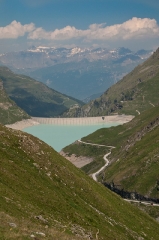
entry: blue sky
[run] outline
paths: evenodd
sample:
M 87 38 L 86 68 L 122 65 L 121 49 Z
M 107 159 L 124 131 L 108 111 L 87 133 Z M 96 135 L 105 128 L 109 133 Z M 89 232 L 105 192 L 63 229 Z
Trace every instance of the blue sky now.
M 143 48 L 148 49 L 156 49 L 159 44 L 159 0 L 0 0 L 0 53 L 4 52 L 16 50 L 16 51 L 25 49 L 33 45 L 40 45 L 60 47 L 62 46 L 67 47 L 79 46 L 80 47 L 103 47 L 114 48 L 124 46 L 135 50 Z

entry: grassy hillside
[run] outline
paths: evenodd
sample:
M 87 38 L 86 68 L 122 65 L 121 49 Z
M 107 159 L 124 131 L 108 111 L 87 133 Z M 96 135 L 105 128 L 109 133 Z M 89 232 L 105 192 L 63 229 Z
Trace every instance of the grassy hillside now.
M 158 145 L 159 139 L 159 107 L 158 107 L 151 110 L 148 115 L 137 118 L 143 123 L 137 125 L 137 127 L 133 127 L 134 131 L 130 134 L 124 136 L 121 144 L 120 149 L 114 151 L 112 155 L 112 160 L 118 160 L 111 165 L 105 175 L 105 181 L 113 181 L 117 184 L 121 184 L 121 186 L 130 191 L 136 191 L 146 196 L 154 197 L 159 199 L 159 188 L 158 184 L 159 176 L 159 163 L 158 159 L 159 155 L 159 149 Z M 145 118 L 147 120 L 144 122 Z M 150 119 L 147 118 L 150 117 Z
M 114 181 L 115 184 L 119 185 L 123 188 L 130 191 L 136 191 L 146 196 L 150 196 L 152 197 L 159 198 L 158 184 L 159 176 L 159 163 L 158 159 L 159 155 L 159 149 L 158 145 L 159 139 L 159 106 L 153 107 L 149 110 L 145 111 L 140 115 L 136 117 L 130 122 L 120 126 L 102 129 L 98 130 L 95 132 L 82 139 L 83 141 L 90 142 L 98 144 L 103 144 L 116 147 L 116 148 L 112 150 L 112 153 L 109 157 L 111 164 L 105 171 L 102 175 L 105 181 L 109 182 Z M 67 152 L 76 154 L 75 147 L 73 151 L 71 146 L 67 146 Z M 83 148 L 81 144 L 81 156 L 83 151 L 84 147 Z
M 5 67 L 0 67 L 0 79 L 2 80 L 4 88 L 7 93 L 11 99 L 15 101 L 17 105 L 27 112 L 28 114 L 32 116 L 43 117 L 51 117 L 58 116 L 71 107 L 78 104 L 80 105 L 83 103 L 79 101 L 67 96 L 60 93 L 54 90 L 49 88 L 45 85 L 29 77 L 22 75 L 15 74 L 7 68 Z
M 67 116 L 97 116 L 108 115 L 116 113 L 121 114 L 126 114 L 137 115 L 138 113 L 157 105 L 159 102 L 158 98 L 159 86 L 159 49 L 157 49 L 155 53 L 147 60 L 141 64 L 132 71 L 121 80 L 108 89 L 101 97 L 80 108 L 74 109 L 67 113 Z
M 0 165 L 1 163 L 0 173 L 0 239 L 50 239 L 77 239 L 78 236 L 81 239 L 116 239 L 121 240 L 135 239 L 156 240 L 159 235 L 159 226 L 157 222 L 130 204 L 125 202 L 120 198 L 87 176 L 80 170 L 75 167 L 51 148 L 40 140 L 28 134 L 13 130 L 0 126 Z
M 31 117 L 30 116 L 16 105 L 8 96 L 3 88 L 3 84 L 1 80 L 0 81 L 0 123 L 3 124 L 10 124 L 23 119 L 27 119 Z

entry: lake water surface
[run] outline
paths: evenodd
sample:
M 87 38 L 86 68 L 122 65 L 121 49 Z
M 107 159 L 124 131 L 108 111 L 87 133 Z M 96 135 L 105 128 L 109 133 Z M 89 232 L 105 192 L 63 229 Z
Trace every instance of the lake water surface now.
M 91 133 L 92 133 L 98 129 L 102 128 L 106 128 L 119 125 L 119 123 L 111 123 L 107 124 L 103 123 L 105 124 L 87 125 L 57 125 L 49 124 L 51 125 L 45 124 L 41 124 L 33 126 L 24 129 L 22 130 L 33 135 L 37 137 L 45 142 L 51 146 L 57 151 L 59 152 L 61 149 L 77 140 L 82 138 L 82 137 L 86 136 Z

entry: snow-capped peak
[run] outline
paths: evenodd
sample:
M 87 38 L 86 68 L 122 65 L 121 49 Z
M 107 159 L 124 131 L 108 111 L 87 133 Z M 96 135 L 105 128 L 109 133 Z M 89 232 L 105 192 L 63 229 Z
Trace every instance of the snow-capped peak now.
M 71 50 L 71 55 L 77 54 L 78 53 L 83 52 L 85 51 L 80 48 L 76 47 L 72 49 Z

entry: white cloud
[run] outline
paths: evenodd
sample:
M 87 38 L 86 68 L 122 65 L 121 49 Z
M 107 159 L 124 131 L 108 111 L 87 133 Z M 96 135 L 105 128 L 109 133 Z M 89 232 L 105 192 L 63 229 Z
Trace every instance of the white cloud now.
M 99 26 L 95 28 L 90 27 L 88 31 L 88 36 L 86 37 L 90 39 L 106 40 L 119 40 L 137 39 L 147 37 L 159 36 L 159 27 L 155 19 L 144 18 L 144 19 L 134 17 L 134 18 L 131 19 L 121 24 L 118 24 L 110 26 L 103 27 L 103 25 Z
M 4 27 L 0 27 L 0 39 L 15 39 L 19 37 L 24 36 L 25 34 L 30 32 L 34 30 L 35 28 L 35 27 L 33 23 L 23 25 L 19 22 L 15 21 L 12 21 L 10 24 Z
M 76 29 L 75 27 L 71 26 L 67 26 L 62 29 L 57 29 L 51 32 L 47 32 L 43 29 L 42 28 L 38 28 L 34 31 L 30 33 L 28 38 L 31 39 L 39 39 L 56 40 L 66 40 L 74 38 L 80 38 L 84 36 L 85 36 L 85 31 Z
M 103 40 L 101 41 L 110 40 L 120 40 L 139 39 L 147 37 L 149 37 L 147 38 L 159 36 L 159 27 L 155 19 L 143 18 L 143 19 L 135 17 L 121 24 L 118 24 L 110 26 L 106 26 L 106 24 L 94 24 L 90 25 L 88 29 L 84 30 L 79 30 L 72 26 L 67 26 L 61 29 L 57 29 L 53 31 L 48 32 L 41 28 L 38 28 L 31 32 L 29 34 L 28 38 L 31 39 L 37 39 L 58 40 L 65 40 L 78 39 L 83 38 L 83 39 L 88 41 L 95 40 Z
M 53 31 L 47 31 L 42 28 L 36 28 L 33 23 L 23 25 L 19 22 L 15 21 L 12 22 L 8 25 L 4 27 L 0 27 L 0 39 L 15 39 L 24 35 L 27 34 L 28 39 L 35 40 L 39 40 L 62 41 L 72 41 L 72 43 L 76 41 L 90 42 L 98 41 L 102 42 L 109 41 L 128 41 L 136 39 L 136 40 L 141 39 L 147 39 L 159 37 L 159 27 L 155 19 L 143 18 L 143 19 L 135 17 L 121 24 L 111 25 L 113 26 L 108 26 L 104 23 L 100 24 L 94 24 L 90 25 L 88 29 L 84 30 L 78 29 L 73 26 L 67 26 L 61 29 L 56 29 Z

